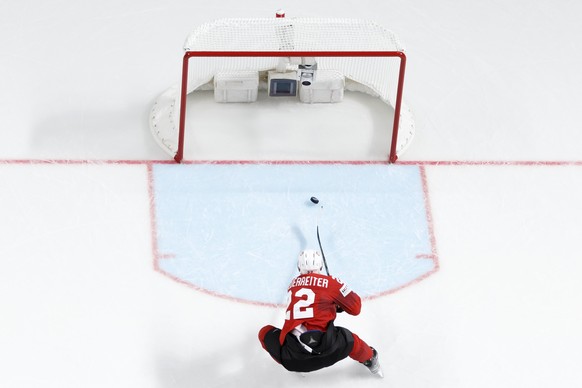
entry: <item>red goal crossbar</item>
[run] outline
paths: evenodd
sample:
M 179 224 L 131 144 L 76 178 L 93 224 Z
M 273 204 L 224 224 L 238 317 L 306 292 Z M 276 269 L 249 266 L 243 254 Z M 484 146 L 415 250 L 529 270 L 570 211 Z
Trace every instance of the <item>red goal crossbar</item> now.
M 396 151 L 404 82 L 404 78 L 406 63 L 406 55 L 400 51 L 187 51 L 183 58 L 180 100 L 179 132 L 178 147 L 174 159 L 179 164 L 183 159 L 186 111 L 187 91 L 189 64 L 189 59 L 193 57 L 395 57 L 400 59 L 399 72 L 396 97 L 394 105 L 394 115 L 391 144 L 388 162 L 393 164 L 397 159 Z

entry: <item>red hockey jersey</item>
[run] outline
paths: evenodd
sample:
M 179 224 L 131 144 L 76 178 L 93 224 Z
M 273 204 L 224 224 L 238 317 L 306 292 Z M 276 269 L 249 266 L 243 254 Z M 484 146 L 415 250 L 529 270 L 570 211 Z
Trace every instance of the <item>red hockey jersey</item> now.
M 286 312 L 286 319 L 279 338 L 281 344 L 283 344 L 286 334 L 302 323 L 307 330 L 316 330 L 325 331 L 329 322 L 336 318 L 338 306 L 350 315 L 359 315 L 361 308 L 361 298 L 338 279 L 327 275 L 311 273 L 298 276 L 293 279 L 288 289 L 288 304 Z

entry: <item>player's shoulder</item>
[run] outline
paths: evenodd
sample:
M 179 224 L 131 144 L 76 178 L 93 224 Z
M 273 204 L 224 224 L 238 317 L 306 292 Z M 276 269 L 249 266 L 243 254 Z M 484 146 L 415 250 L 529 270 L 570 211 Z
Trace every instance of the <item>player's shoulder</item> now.
M 328 276 L 335 282 L 341 284 L 345 284 L 345 282 L 341 280 L 342 279 L 336 276 L 330 276 L 332 275 Z
M 338 277 L 330 276 L 333 281 L 335 282 L 339 289 L 339 291 L 344 297 L 351 293 L 352 291 L 350 287 L 343 281 L 339 278 Z

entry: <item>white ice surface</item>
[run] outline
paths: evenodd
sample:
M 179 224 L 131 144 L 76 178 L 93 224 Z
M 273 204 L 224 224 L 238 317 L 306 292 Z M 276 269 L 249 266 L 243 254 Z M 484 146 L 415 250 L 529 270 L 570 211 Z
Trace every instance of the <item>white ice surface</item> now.
M 276 4 L 259 0 L 210 2 L 177 1 L 167 4 L 151 1 L 4 1 L 0 7 L 0 365 L 0 387 L 316 387 L 333 385 L 337 387 L 582 387 L 581 283 L 582 137 L 578 114 L 581 88 L 582 4 L 572 1 L 394 1 L 386 2 L 337 0 L 306 3 L 284 0 Z M 337 319 L 380 349 L 385 380 L 374 379 L 360 366 L 345 360 L 336 367 L 303 377 L 283 371 L 258 345 L 256 331 L 266 323 L 281 325 L 282 315 L 273 309 L 236 303 L 199 293 L 160 275 L 153 268 L 147 173 L 145 164 L 20 164 L 13 160 L 167 160 L 150 136 L 146 120 L 154 98 L 179 78 L 182 39 L 197 25 L 219 17 L 270 17 L 278 7 L 287 9 L 287 15 L 371 18 L 397 32 L 407 48 L 406 100 L 415 113 L 417 132 L 413 144 L 400 161 L 518 161 L 541 162 L 522 165 L 429 165 L 426 170 L 441 270 L 421 283 L 386 297 L 365 302 L 362 316 Z M 573 165 L 546 165 L 546 161 L 575 161 Z M 229 145 L 217 143 L 218 153 Z

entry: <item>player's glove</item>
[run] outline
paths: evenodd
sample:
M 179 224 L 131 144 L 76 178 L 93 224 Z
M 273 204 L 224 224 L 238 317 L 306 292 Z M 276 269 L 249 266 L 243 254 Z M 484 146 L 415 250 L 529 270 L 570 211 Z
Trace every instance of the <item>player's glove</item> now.
M 338 305 L 336 305 L 336 312 L 339 313 L 344 312 L 343 308 Z

